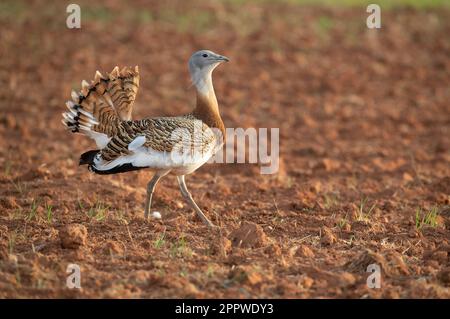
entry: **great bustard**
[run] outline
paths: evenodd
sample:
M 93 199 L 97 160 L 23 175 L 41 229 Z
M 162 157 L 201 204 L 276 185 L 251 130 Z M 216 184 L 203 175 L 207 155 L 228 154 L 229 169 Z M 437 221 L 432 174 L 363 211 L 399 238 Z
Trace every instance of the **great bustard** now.
M 69 130 L 87 135 L 95 140 L 98 149 L 89 151 L 81 155 L 80 165 L 88 164 L 89 170 L 98 174 L 111 174 L 147 168 L 154 170 L 155 174 L 148 184 L 144 215 L 147 219 L 151 208 L 152 196 L 157 182 L 170 172 L 176 174 L 182 195 L 205 223 L 209 226 L 214 226 L 196 204 L 186 186 L 185 175 L 190 174 L 205 163 L 224 143 L 225 129 L 220 114 L 212 82 L 212 72 L 222 62 L 230 60 L 226 57 L 207 50 L 201 50 L 193 54 L 189 60 L 189 71 L 197 92 L 197 103 L 194 111 L 186 115 L 174 117 L 162 117 L 137 120 L 131 120 L 132 107 L 139 87 L 139 74 L 137 66 L 133 69 L 126 67 L 119 71 L 118 66 L 106 77 L 97 71 L 94 80 L 90 84 L 82 80 L 82 90 L 78 93 L 72 90 L 72 101 L 67 102 L 68 112 L 63 113 L 63 123 Z

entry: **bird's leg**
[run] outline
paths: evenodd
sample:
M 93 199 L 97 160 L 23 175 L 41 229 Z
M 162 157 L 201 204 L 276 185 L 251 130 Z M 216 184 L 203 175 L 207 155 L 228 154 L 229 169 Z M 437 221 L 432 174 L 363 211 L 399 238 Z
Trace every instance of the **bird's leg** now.
M 150 181 L 147 185 L 147 195 L 145 205 L 145 209 L 144 218 L 147 219 L 151 208 L 152 198 L 153 193 L 156 186 L 156 185 L 160 179 L 168 173 L 168 171 L 164 171 L 166 172 L 156 172 L 152 179 Z
M 177 176 L 181 192 L 183 196 L 195 211 L 200 218 L 207 226 L 211 227 L 215 227 L 213 223 L 205 216 L 201 210 L 197 205 L 193 199 L 192 196 L 188 190 L 185 181 L 184 175 L 180 175 L 182 176 Z

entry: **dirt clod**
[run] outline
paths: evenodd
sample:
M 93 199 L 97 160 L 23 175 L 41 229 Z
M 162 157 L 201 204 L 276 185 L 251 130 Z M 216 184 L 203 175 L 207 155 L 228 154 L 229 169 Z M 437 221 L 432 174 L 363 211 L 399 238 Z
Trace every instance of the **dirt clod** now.
M 123 245 L 116 241 L 110 240 L 106 242 L 104 246 L 104 252 L 109 255 L 110 254 L 118 255 L 123 254 L 124 250 Z
M 9 209 L 14 209 L 18 207 L 17 203 L 14 197 L 8 196 L 9 197 L 0 198 L 0 206 Z
M 272 243 L 268 245 L 264 250 L 265 253 L 271 256 L 275 256 L 278 257 L 282 255 L 282 251 L 279 245 L 275 243 Z
M 450 267 L 446 267 L 446 268 L 439 272 L 437 275 L 438 280 L 445 284 L 446 286 L 450 286 Z
M 330 159 L 326 158 L 322 160 L 318 166 L 319 168 L 323 168 L 327 171 L 332 171 L 336 170 L 340 167 L 340 163 L 337 161 Z
M 226 258 L 230 252 L 232 247 L 231 242 L 229 239 L 224 236 L 219 235 L 215 238 L 212 239 L 211 246 L 211 250 L 212 254 L 217 255 L 223 258 Z
M 380 266 L 382 272 L 388 276 L 409 275 L 409 270 L 402 257 L 400 254 L 394 251 L 389 251 L 382 253 L 377 253 L 367 248 L 367 250 L 363 252 L 354 260 L 346 264 L 345 268 L 349 271 L 355 273 L 365 273 L 369 265 L 374 264 Z
M 307 276 L 302 276 L 300 280 L 299 281 L 299 286 L 300 284 L 303 288 L 308 289 L 312 287 L 314 283 L 314 279 L 311 278 Z
M 356 279 L 354 275 L 348 272 L 344 272 L 340 274 L 341 285 L 346 286 L 353 285 L 356 281 Z
M 261 282 L 263 279 L 260 273 L 256 271 L 250 267 L 240 266 L 238 266 L 231 270 L 229 274 L 229 278 L 241 283 L 246 283 L 251 285 L 255 285 Z
M 87 237 L 88 233 L 86 227 L 80 224 L 70 224 L 60 230 L 59 235 L 61 242 L 62 247 L 70 249 L 76 249 L 82 246 L 86 245 Z
M 1 245 L 0 243 L 0 260 L 7 260 L 9 255 L 8 250 L 8 249 L 7 245 L 2 243 Z
M 252 222 L 243 222 L 240 227 L 236 229 L 230 234 L 230 238 L 232 243 L 234 247 L 249 248 L 258 248 L 263 246 L 267 244 L 268 240 L 266 235 L 263 230 L 262 227 Z
M 337 240 L 336 236 L 330 228 L 326 227 L 322 227 L 321 232 L 321 243 L 325 245 L 331 245 L 337 242 Z
M 296 249 L 295 254 L 295 256 L 301 257 L 312 258 L 315 256 L 313 251 L 306 245 L 301 245 Z

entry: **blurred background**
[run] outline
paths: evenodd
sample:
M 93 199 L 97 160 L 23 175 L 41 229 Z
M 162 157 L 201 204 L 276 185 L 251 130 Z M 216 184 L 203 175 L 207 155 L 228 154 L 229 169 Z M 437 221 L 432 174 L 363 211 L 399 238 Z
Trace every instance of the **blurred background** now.
M 422 255 L 448 241 L 448 211 L 450 188 L 450 58 L 450 2 L 445 0 L 349 1 L 266 0 L 162 1 L 76 1 L 81 8 L 81 29 L 66 28 L 68 1 L 0 1 L 0 9 L 0 246 L 4 262 L 0 264 L 0 296 L 79 296 L 62 288 L 64 262 L 78 258 L 90 272 L 84 279 L 84 297 L 108 296 L 281 297 L 360 297 L 365 294 L 377 297 L 443 297 L 446 283 L 438 274 L 445 270 L 445 258 L 428 262 Z M 220 66 L 214 73 L 214 85 L 226 127 L 280 128 L 280 169 L 277 175 L 261 176 L 257 165 L 206 165 L 187 179 L 195 199 L 224 231 L 225 255 L 230 253 L 226 235 L 248 219 L 260 225 L 270 240 L 262 245 L 269 250 L 256 250 L 229 261 L 208 252 L 216 250 L 208 244 L 217 242 L 204 232 L 180 200 L 174 178 L 163 180 L 156 193 L 155 208 L 162 212 L 164 221 L 147 224 L 141 218 L 146 184 L 152 173 L 144 172 L 99 178 L 76 166 L 79 154 L 93 147 L 93 142 L 82 136 L 67 133 L 59 121 L 72 89 L 80 90 L 81 79 L 92 80 L 96 71 L 109 72 L 116 66 L 140 66 L 141 82 L 134 110 L 134 118 L 188 113 L 194 106 L 195 94 L 188 75 L 187 62 L 192 53 L 200 49 L 209 49 L 229 57 L 231 62 Z M 345 263 L 357 257 L 364 247 L 382 254 L 387 249 L 405 257 L 409 275 L 419 277 L 426 273 L 430 276 L 425 282 L 386 280 L 382 291 L 367 290 L 363 276 Z M 76 252 L 59 247 L 58 230 L 71 222 L 87 226 L 90 242 Z M 381 29 L 368 29 L 366 6 L 373 1 L 381 6 Z M 228 269 L 230 264 L 244 264 L 243 272 L 258 273 L 257 284 L 242 282 Z M 418 233 L 422 214 L 439 212 L 440 219 L 422 238 Z M 356 276 L 347 282 L 326 271 L 332 268 Z M 143 279 L 126 277 L 138 269 L 144 270 Z M 171 249 L 181 246 L 195 255 L 179 254 Z M 315 261 L 301 257 L 305 249 L 310 249 Z M 146 258 L 150 254 L 161 262 L 157 266 Z M 20 269 L 9 259 L 19 255 Z M 43 247 L 39 252 L 30 253 L 31 245 Z M 314 285 L 304 277 L 323 280 Z M 128 257 L 112 258 L 111 251 Z M 294 251 L 299 244 L 303 247 L 298 256 Z

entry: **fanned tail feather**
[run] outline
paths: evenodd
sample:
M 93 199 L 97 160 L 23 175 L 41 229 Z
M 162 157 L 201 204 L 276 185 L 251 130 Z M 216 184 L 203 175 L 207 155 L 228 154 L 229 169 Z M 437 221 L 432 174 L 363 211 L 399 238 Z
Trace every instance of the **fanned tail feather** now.
M 139 85 L 139 73 L 137 65 L 134 69 L 125 66 L 120 72 L 116 66 L 111 73 L 104 76 L 97 70 L 94 80 L 90 84 L 83 80 L 81 84 L 82 88 L 79 93 L 72 91 L 72 100 L 65 103 L 69 111 L 62 114 L 63 118 L 62 122 L 67 128 L 73 132 L 80 132 L 94 139 L 99 148 L 103 148 L 116 133 L 120 122 L 131 119 L 132 108 L 135 100 Z

